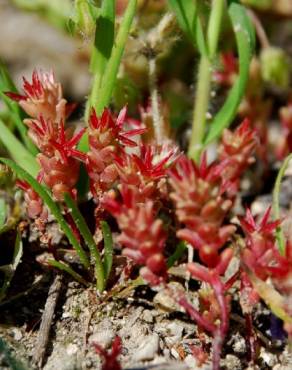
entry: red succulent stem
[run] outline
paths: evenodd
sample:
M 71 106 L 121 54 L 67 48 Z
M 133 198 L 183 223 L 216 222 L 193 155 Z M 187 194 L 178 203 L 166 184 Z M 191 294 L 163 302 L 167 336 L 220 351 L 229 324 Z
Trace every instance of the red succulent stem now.
M 217 328 L 213 333 L 213 356 L 212 360 L 213 366 L 213 370 L 220 370 L 220 360 L 222 349 L 223 344 L 228 330 L 229 324 L 229 315 L 227 301 L 224 293 L 225 291 L 225 287 L 218 275 L 213 275 L 212 280 L 212 286 L 214 290 L 216 297 L 218 303 L 221 309 L 221 317 L 220 324 Z
M 256 347 L 257 339 L 253 329 L 252 319 L 252 315 L 250 313 L 246 313 L 245 315 L 246 331 L 246 343 L 247 347 L 248 359 L 251 361 L 255 361 L 256 357 Z
M 196 321 L 199 326 L 203 328 L 207 331 L 213 334 L 216 330 L 216 325 L 212 324 L 201 315 L 198 310 L 195 309 L 192 304 L 189 303 L 186 297 L 181 294 L 181 296 L 177 299 L 177 303 L 181 305 L 187 312 L 194 321 Z
M 240 270 L 238 271 L 227 280 L 224 284 L 224 290 L 227 291 L 230 289 L 237 280 L 240 275 Z

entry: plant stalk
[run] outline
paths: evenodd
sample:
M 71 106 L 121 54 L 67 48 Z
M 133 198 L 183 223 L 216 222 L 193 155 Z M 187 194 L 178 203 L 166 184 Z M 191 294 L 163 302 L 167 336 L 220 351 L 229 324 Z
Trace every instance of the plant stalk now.
M 203 145 L 203 140 L 205 135 L 206 117 L 208 109 L 211 86 L 212 66 L 214 59 L 216 55 L 223 11 L 225 4 L 225 0 L 213 0 L 211 10 L 206 37 L 208 51 L 208 55 L 201 55 L 198 72 L 197 85 L 195 97 L 193 120 L 191 138 L 188 151 L 188 156 L 197 161 L 199 160 Z
M 151 100 L 151 104 L 153 123 L 154 134 L 157 144 L 162 144 L 164 136 L 164 131 L 162 118 L 159 103 L 159 95 L 157 87 L 157 72 L 156 59 L 154 58 L 149 58 L 148 69 L 149 67 L 149 87 Z
M 188 156 L 196 161 L 199 160 L 200 155 L 202 148 L 203 141 L 205 133 L 206 117 L 209 102 L 209 98 L 211 85 L 211 64 L 207 56 L 201 56 L 198 72 L 198 81 L 196 90 L 194 110 L 193 117 L 193 123 L 192 127 L 191 138 L 188 151 Z
M 123 52 L 130 29 L 135 13 L 137 4 L 137 0 L 129 0 L 128 5 L 124 14 L 123 19 L 121 24 L 113 47 L 111 56 L 106 67 L 102 85 L 100 89 L 100 96 L 95 106 L 96 112 L 99 116 L 105 107 L 109 104 L 110 100 L 114 87 Z

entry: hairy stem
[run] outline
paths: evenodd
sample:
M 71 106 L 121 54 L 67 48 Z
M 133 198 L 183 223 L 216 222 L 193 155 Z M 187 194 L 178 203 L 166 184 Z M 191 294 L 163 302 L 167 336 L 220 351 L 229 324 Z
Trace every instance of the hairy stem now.
M 159 101 L 159 96 L 157 86 L 157 72 L 156 59 L 154 58 L 149 58 L 149 87 L 151 99 L 151 104 L 153 121 L 154 135 L 157 143 L 160 144 L 162 143 L 164 135 L 164 131 L 162 118 L 160 110 Z

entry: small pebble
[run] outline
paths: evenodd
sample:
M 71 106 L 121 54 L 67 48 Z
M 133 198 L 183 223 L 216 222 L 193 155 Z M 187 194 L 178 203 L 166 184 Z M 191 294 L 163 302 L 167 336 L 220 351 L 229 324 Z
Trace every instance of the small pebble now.
M 16 341 L 20 341 L 21 340 L 23 336 L 21 330 L 17 328 L 13 328 L 15 329 L 12 329 L 13 336 Z
M 154 322 L 154 318 L 152 312 L 149 310 L 144 310 L 142 316 L 142 320 L 143 320 L 148 323 L 152 323 Z
M 100 345 L 101 347 L 106 348 L 110 347 L 113 340 L 115 338 L 115 334 L 113 330 L 111 329 L 107 329 L 93 334 L 89 337 L 89 343 L 96 343 Z
M 277 364 L 278 360 L 277 361 L 277 356 L 269 352 L 268 352 L 262 347 L 260 351 L 260 355 L 259 357 L 263 360 L 264 364 L 270 367 L 271 367 Z M 291 365 L 292 367 L 292 364 Z
M 226 369 L 231 370 L 241 370 L 242 368 L 241 364 L 241 360 L 237 357 L 233 355 L 229 354 L 228 354 L 222 362 L 224 362 Z
M 67 354 L 71 356 L 77 353 L 79 348 L 76 344 L 72 344 L 72 343 L 68 345 L 66 349 Z
M 133 360 L 136 361 L 141 361 L 152 360 L 158 352 L 159 348 L 159 337 L 157 334 L 153 334 L 148 336 L 143 340 L 133 356 Z

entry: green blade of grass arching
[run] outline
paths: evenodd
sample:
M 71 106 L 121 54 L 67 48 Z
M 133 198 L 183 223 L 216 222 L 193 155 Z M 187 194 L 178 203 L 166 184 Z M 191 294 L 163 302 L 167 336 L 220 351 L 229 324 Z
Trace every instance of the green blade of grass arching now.
M 8 108 L 9 115 L 11 118 L 23 142 L 28 150 L 34 155 L 35 155 L 39 152 L 27 135 L 27 129 L 23 122 L 23 119 L 25 116 L 20 108 L 17 103 L 13 101 L 4 94 L 8 91 L 16 93 L 18 92 L 4 64 L 0 60 L 0 97 Z
M 67 273 L 71 276 L 77 281 L 86 286 L 89 286 L 89 283 L 85 280 L 84 280 L 82 276 L 72 269 L 71 267 L 64 263 L 56 260 L 48 260 L 47 262 L 49 265 Z
M 273 208 L 274 218 L 277 220 L 281 218 L 280 209 L 280 195 L 281 185 L 282 179 L 285 174 L 285 172 L 288 167 L 290 160 L 292 160 L 292 152 L 291 154 L 287 156 L 282 165 L 278 173 L 274 187 L 273 194 Z M 285 239 L 283 231 L 280 225 L 276 230 L 276 234 L 278 245 L 279 250 L 282 255 L 286 254 L 285 253 Z
M 1 141 L 17 164 L 24 169 L 31 175 L 35 177 L 39 171 L 39 166 L 35 158 L 24 146 L 13 134 L 0 119 L 0 139 Z
M 109 276 L 111 271 L 113 258 L 113 240 L 111 231 L 109 226 L 107 222 L 103 221 L 100 222 L 104 241 L 104 258 L 103 262 L 105 278 L 107 279 Z
M 60 209 L 56 203 L 51 197 L 44 187 L 38 183 L 36 179 L 35 179 L 27 172 L 17 164 L 11 160 L 6 158 L 0 158 L 0 162 L 5 164 L 15 172 L 19 179 L 26 181 L 41 198 L 50 210 L 53 215 L 69 241 L 76 251 L 79 257 L 81 262 L 85 268 L 89 268 L 90 264 L 86 253 L 83 249 L 71 230 L 63 216 Z
M 249 75 L 249 67 L 254 48 L 255 40 L 254 30 L 249 18 L 243 5 L 232 3 L 229 7 L 228 11 L 235 34 L 238 52 L 239 62 L 239 75 L 230 92 L 224 105 L 216 115 L 210 125 L 210 129 L 204 143 L 205 146 L 215 139 L 219 137 L 224 128 L 228 127 L 235 116 L 239 105 L 244 95 Z
M 90 251 L 92 259 L 94 260 L 96 282 L 98 290 L 101 292 L 104 290 L 105 283 L 104 270 L 100 255 L 93 237 L 84 218 L 80 212 L 74 200 L 70 196 L 69 194 L 65 194 L 64 199 L 67 206 L 77 227 L 85 241 Z

